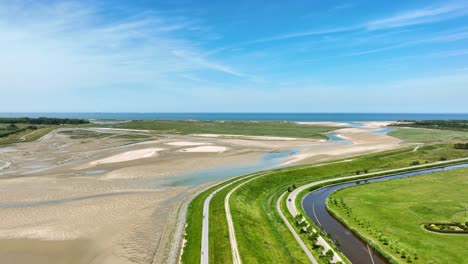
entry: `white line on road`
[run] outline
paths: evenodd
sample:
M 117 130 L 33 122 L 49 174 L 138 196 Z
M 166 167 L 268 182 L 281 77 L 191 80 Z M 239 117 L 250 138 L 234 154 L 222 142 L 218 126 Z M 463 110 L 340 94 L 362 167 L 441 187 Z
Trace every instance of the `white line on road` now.
M 315 212 L 315 203 L 313 203 L 313 207 L 312 210 L 313 208 L 313 213 L 320 227 L 321 226 L 322 226 Z
M 375 264 L 373 259 L 371 251 L 368 244 L 367 245 L 367 246 L 371 260 L 373 264 Z

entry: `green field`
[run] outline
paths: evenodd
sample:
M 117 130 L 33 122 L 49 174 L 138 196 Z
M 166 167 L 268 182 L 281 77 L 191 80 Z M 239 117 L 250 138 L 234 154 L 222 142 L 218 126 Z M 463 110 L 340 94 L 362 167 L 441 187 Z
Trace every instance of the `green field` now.
M 395 137 L 399 138 L 408 142 L 419 143 L 427 143 L 431 144 L 436 143 L 461 143 L 468 142 L 468 132 L 464 131 L 442 130 L 435 129 L 415 128 L 399 128 L 394 131 L 390 132 L 389 135 Z
M 294 182 L 297 186 L 314 181 L 339 177 L 355 175 L 356 170 L 367 169 L 371 172 L 407 167 L 414 160 L 433 162 L 439 161 L 441 156 L 453 159 L 464 157 L 468 157 L 468 152 L 464 150 L 456 150 L 450 145 L 438 145 L 424 146 L 414 153 L 411 147 L 363 156 L 355 159 L 351 162 L 337 163 L 318 167 L 306 166 L 293 167 L 277 170 L 248 183 L 232 194 L 230 201 L 231 211 L 236 232 L 240 255 L 244 263 L 308 263 L 308 259 L 298 246 L 296 241 L 284 225 L 276 210 L 276 201 L 280 194 L 287 190 Z M 210 258 L 213 263 L 219 263 L 230 262 L 229 258 L 231 254 L 226 227 L 226 220 L 223 203 L 227 190 L 216 194 L 210 207 L 210 228 L 210 244 Z M 205 193 L 196 197 L 190 206 L 188 221 L 190 229 L 187 236 L 187 246 L 183 257 L 184 263 L 192 263 L 200 259 L 201 212 L 204 199 L 209 193 Z M 212 250 L 216 248 L 216 254 L 211 255 Z
M 299 137 L 300 138 L 313 138 L 326 139 L 325 133 L 339 128 L 333 127 L 316 126 L 306 125 L 302 125 L 291 122 L 258 122 L 236 121 L 150 121 L 133 121 L 128 123 L 115 125 L 114 127 L 132 129 L 138 129 L 153 130 L 159 133 L 201 134 L 231 134 L 238 135 L 261 136 Z
M 445 172 L 436 173 L 408 178 L 355 186 L 343 189 L 332 194 L 328 201 L 328 207 L 340 218 L 364 237 L 372 241 L 383 251 L 391 256 L 397 263 L 407 263 L 409 259 L 414 263 L 468 263 L 468 256 L 466 251 L 468 244 L 468 235 L 462 234 L 440 234 L 427 231 L 420 226 L 424 222 L 449 222 L 464 217 L 462 212 L 468 205 L 468 169 L 464 168 Z M 344 201 L 345 207 L 350 208 L 349 217 L 340 202 L 336 206 L 332 200 Z M 402 258 L 403 250 L 408 257 Z M 418 259 L 414 259 L 415 253 Z
M 55 126 L 39 126 L 35 129 L 31 129 L 29 125 L 17 124 L 19 129 L 12 131 L 15 133 L 2 134 L 2 129 L 0 126 L 0 145 L 4 145 L 16 143 L 27 142 L 36 140 L 47 134 L 58 127 Z

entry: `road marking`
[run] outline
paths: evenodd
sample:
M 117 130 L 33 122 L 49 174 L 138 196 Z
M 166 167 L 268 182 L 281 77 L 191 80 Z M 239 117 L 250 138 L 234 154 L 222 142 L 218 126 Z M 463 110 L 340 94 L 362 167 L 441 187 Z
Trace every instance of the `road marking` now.
M 312 210 L 313 208 L 313 213 L 319 225 L 322 226 L 315 212 L 315 203 L 313 203 L 313 207 Z
M 366 244 L 368 249 L 371 260 L 373 264 L 375 264 L 372 256 L 371 251 L 368 244 Z

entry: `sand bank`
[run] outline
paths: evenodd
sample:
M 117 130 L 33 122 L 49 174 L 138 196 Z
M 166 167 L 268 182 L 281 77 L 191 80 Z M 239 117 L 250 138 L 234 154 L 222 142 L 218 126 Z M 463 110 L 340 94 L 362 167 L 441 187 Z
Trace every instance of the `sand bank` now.
M 131 151 L 115 155 L 102 159 L 91 162 L 91 164 L 95 165 L 100 164 L 114 163 L 121 162 L 129 161 L 138 159 L 147 158 L 155 156 L 158 152 L 164 150 L 161 148 L 146 148 L 148 149 L 143 149 Z
M 177 142 L 173 142 L 165 143 L 166 145 L 177 146 L 193 146 L 208 145 L 212 143 L 204 142 L 197 142 L 183 141 L 179 141 Z
M 210 152 L 219 153 L 224 152 L 228 150 L 228 148 L 223 146 L 199 146 L 201 147 L 197 147 L 180 150 L 180 152 L 187 152 L 206 153 L 212 153 Z

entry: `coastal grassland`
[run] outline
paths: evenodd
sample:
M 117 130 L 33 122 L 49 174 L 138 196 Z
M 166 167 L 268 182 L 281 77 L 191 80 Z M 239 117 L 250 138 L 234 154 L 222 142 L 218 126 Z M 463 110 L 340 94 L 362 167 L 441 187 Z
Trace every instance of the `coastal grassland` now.
M 52 131 L 58 127 L 56 126 L 38 126 L 34 128 L 28 125 L 20 124 L 16 124 L 19 129 L 14 133 L 5 136 L 0 138 L 0 145 L 4 145 L 16 143 L 34 141 L 44 136 Z M 1 128 L 0 131 L 1 133 Z
M 413 128 L 397 128 L 396 130 L 389 133 L 388 135 L 404 140 L 408 142 L 419 143 L 461 143 L 468 142 L 468 131 L 443 130 L 437 129 Z
M 468 206 L 468 197 L 466 193 L 468 186 L 468 168 L 462 168 L 454 170 L 382 182 L 354 186 L 337 191 L 330 196 L 327 206 L 335 215 L 362 236 L 375 244 L 398 263 L 407 263 L 409 258 L 414 263 L 467 263 L 466 255 L 467 235 L 457 234 L 439 234 L 426 231 L 420 226 L 424 222 L 449 222 Z M 330 202 L 333 198 L 338 201 L 342 199 L 351 212 L 349 217 L 341 207 Z M 402 258 L 402 251 L 405 251 L 406 257 Z M 414 259 L 415 253 L 418 259 Z
M 153 130 L 162 133 L 198 134 L 227 134 L 253 136 L 269 136 L 290 137 L 309 138 L 326 139 L 325 133 L 339 128 L 334 127 L 303 125 L 292 122 L 258 122 L 236 121 L 158 121 L 151 121 L 133 121 L 128 123 L 115 125 L 114 127 L 130 129 L 136 129 Z
M 437 150 L 409 152 L 401 155 L 401 150 L 389 151 L 383 153 L 364 156 L 349 162 L 338 163 L 315 167 L 289 168 L 255 180 L 242 187 L 231 196 L 230 205 L 235 226 L 240 254 L 245 263 L 293 263 L 285 252 L 292 251 L 297 246 L 295 241 L 280 235 L 280 228 L 283 224 L 276 214 L 276 209 L 273 201 L 293 183 L 298 186 L 309 182 L 345 176 L 355 175 L 355 171 L 366 167 L 373 172 L 404 167 L 409 165 L 408 161 L 415 159 L 425 159 L 434 153 L 430 152 L 437 151 L 443 155 L 447 155 L 454 150 L 441 148 Z

